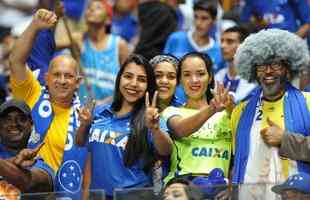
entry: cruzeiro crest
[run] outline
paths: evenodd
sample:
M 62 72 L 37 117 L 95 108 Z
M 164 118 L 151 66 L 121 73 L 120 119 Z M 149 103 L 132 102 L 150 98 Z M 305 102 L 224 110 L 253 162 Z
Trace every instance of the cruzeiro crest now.
M 82 171 L 79 165 L 76 161 L 72 160 L 67 160 L 69 161 L 64 162 L 60 169 L 59 168 L 58 176 L 58 180 L 60 184 L 65 191 L 70 193 L 74 193 L 78 192 L 81 188 L 82 180 Z

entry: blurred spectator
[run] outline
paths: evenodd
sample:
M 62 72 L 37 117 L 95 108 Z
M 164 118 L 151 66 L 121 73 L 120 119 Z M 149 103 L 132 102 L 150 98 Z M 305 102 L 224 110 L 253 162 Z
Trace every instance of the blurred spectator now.
M 299 82 L 300 89 L 305 91 L 310 92 L 310 64 L 307 65 L 309 66 L 307 66 L 303 69 L 300 71 L 299 79 L 300 77 L 300 84 Z
M 257 1 L 249 0 L 245 0 L 245 5 L 243 9 L 241 17 L 241 21 L 246 22 L 252 21 L 257 24 L 263 27 L 270 28 L 277 28 L 290 31 L 295 33 L 303 38 L 309 38 L 308 43 L 309 45 L 310 37 L 308 37 L 310 30 L 310 8 L 309 1 L 305 0 L 261 0 Z
M 304 173 L 299 173 L 288 177 L 288 179 L 283 183 L 272 187 L 272 191 L 280 195 L 281 195 L 282 199 L 289 200 L 310 200 L 310 174 Z
M 33 11 L 36 7 L 38 3 L 38 0 L 0 0 L 0 14 L 1 12 L 0 21 L 0 26 L 3 26 L 10 27 L 19 23 L 22 24 L 26 23 L 29 24 L 31 20 L 32 16 L 31 16 Z
M 233 64 L 233 59 L 237 49 L 239 46 L 248 35 L 247 30 L 238 26 L 226 29 L 222 35 L 221 42 L 221 48 L 223 57 L 226 63 L 226 67 L 220 70 L 215 76 L 215 80 L 223 83 L 226 88 L 228 84 L 230 93 L 234 96 L 234 103 L 238 102 L 242 100 L 255 88 L 256 84 L 250 83 L 246 80 L 240 77 L 237 71 L 237 67 Z
M 198 199 L 196 200 L 209 199 L 220 199 L 220 193 L 224 191 L 227 187 L 227 181 L 224 176 L 224 172 L 218 168 L 214 168 L 207 177 L 203 176 L 192 176 L 189 174 L 184 176 L 180 176 L 172 179 L 167 183 L 165 188 L 163 192 L 163 200 L 173 200 L 177 199 L 184 200 L 193 200 Z M 227 198 L 222 198 L 225 199 Z
M 81 18 L 83 14 L 86 7 L 88 1 L 91 1 L 89 0 L 61 0 L 63 3 L 64 7 L 65 15 L 76 21 L 79 21 Z
M 86 33 L 78 32 L 73 34 L 75 42 L 73 45 L 78 47 L 78 48 L 81 53 L 76 59 L 80 59 L 82 65 L 84 70 L 85 81 L 80 87 L 80 94 L 82 102 L 86 101 L 84 97 L 91 96 L 102 103 L 110 100 L 114 90 L 115 79 L 120 67 L 120 65 L 127 57 L 129 52 L 128 49 L 127 42 L 118 36 L 108 33 L 107 27 L 111 21 L 112 14 L 109 10 L 109 5 L 101 0 L 92 0 L 88 5 L 85 14 L 85 20 L 88 28 Z M 56 46 L 60 48 L 72 46 L 71 41 L 64 37 L 62 41 L 56 41 Z
M 138 30 L 138 20 L 136 16 L 135 16 L 133 12 L 135 8 L 136 5 L 134 0 L 116 0 L 115 3 L 113 12 L 112 23 L 112 27 L 111 32 L 114 34 L 119 35 L 123 38 L 129 43 L 134 43 L 133 39 L 137 36 Z
M 211 28 L 215 22 L 217 14 L 217 3 L 201 0 L 194 4 L 194 29 L 186 32 L 182 31 L 175 32 L 170 35 L 166 43 L 164 51 L 165 53 L 169 53 L 179 58 L 187 53 L 192 52 L 200 52 L 208 55 L 211 59 L 213 64 L 212 68 L 215 73 L 223 67 L 223 63 L 220 46 L 213 38 L 208 35 Z M 185 102 L 187 98 L 182 87 L 178 85 L 176 92 L 176 96 L 179 98 L 181 102 Z
M 159 54 L 163 52 L 166 41 L 169 35 L 173 32 L 177 30 L 177 19 L 175 11 L 169 6 L 157 0 L 152 1 L 148 0 L 141 0 L 138 7 L 138 20 L 140 27 L 139 41 L 134 51 L 135 53 L 140 54 L 147 58 L 148 60 Z
M 173 178 L 175 179 L 171 179 L 167 184 L 163 192 L 163 195 L 162 200 L 173 200 L 177 199 L 182 200 L 199 200 L 203 199 L 203 195 L 201 191 L 199 189 L 195 188 L 193 184 L 188 180 L 184 178 Z
M 10 95 L 8 82 L 9 72 L 9 59 L 8 61 L 9 55 L 13 47 L 15 39 L 15 37 L 11 35 L 11 28 L 8 28 L 3 30 L 1 38 L 1 52 L 0 71 L 0 103 L 3 103 Z
M 177 16 L 177 21 L 178 23 L 177 30 L 181 31 L 185 31 L 189 30 L 192 26 L 193 21 L 193 17 L 194 15 L 192 6 L 187 5 L 184 0 L 166 0 L 167 3 L 173 8 L 174 8 Z
M 164 52 L 169 53 L 179 58 L 187 53 L 196 51 L 204 53 L 209 55 L 214 63 L 213 68 L 214 72 L 216 72 L 221 68 L 222 62 L 221 52 L 219 44 L 211 37 L 208 35 L 211 28 L 216 21 L 217 12 L 217 8 L 215 3 L 201 0 L 194 4 L 194 29 L 187 32 L 182 31 L 171 34 L 168 39 L 165 46 Z

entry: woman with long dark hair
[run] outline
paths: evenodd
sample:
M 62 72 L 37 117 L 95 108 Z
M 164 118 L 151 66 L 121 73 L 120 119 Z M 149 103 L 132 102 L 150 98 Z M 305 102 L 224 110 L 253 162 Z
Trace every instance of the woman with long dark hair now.
M 116 188 L 142 187 L 151 185 L 151 180 L 150 176 L 152 167 L 154 162 L 154 155 L 155 151 L 162 155 L 170 155 L 172 142 L 169 136 L 158 130 L 150 131 L 144 122 L 145 102 L 149 101 L 149 96 L 153 97 L 155 91 L 156 85 L 154 73 L 152 67 L 146 59 L 139 55 L 134 54 L 129 57 L 122 66 L 117 76 L 114 97 L 112 104 L 97 106 L 94 110 L 92 120 L 89 131 L 87 146 L 91 156 L 91 165 L 85 173 L 87 174 L 91 171 L 90 189 L 104 189 L 108 198 L 112 197 L 113 191 Z M 81 121 L 81 126 L 86 127 L 87 122 Z M 85 137 L 81 130 L 78 137 Z

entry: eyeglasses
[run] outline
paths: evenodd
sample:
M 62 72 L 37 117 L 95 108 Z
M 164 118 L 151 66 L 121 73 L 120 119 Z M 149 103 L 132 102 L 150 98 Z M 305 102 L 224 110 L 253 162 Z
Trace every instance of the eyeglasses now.
M 277 71 L 281 70 L 283 67 L 281 64 L 277 63 L 271 63 L 273 64 L 269 64 L 257 65 L 256 67 L 256 71 L 258 72 L 262 72 L 266 71 L 268 67 L 272 70 Z

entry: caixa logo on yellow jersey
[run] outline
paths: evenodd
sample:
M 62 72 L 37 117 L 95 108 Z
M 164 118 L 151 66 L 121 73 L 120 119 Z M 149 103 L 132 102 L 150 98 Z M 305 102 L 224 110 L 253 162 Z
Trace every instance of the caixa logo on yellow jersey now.
M 195 157 L 205 157 L 220 158 L 226 160 L 228 160 L 230 155 L 229 151 L 225 149 L 217 148 L 199 147 L 194 147 L 196 148 L 192 148 L 192 155 Z

